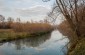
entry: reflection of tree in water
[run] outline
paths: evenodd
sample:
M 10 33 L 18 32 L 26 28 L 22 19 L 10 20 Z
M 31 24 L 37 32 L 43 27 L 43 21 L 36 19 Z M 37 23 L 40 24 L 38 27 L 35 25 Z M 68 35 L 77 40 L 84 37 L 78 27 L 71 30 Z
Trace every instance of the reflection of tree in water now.
M 25 44 L 27 47 L 36 47 L 43 43 L 47 40 L 50 39 L 51 35 L 51 34 L 52 33 L 41 36 L 30 37 L 25 39 L 13 41 L 12 43 L 14 43 L 17 50 L 18 50 L 22 49 Z
M 76 42 L 77 38 L 75 34 L 70 27 L 67 21 L 63 21 L 60 25 L 58 25 L 57 29 L 58 29 L 60 33 L 62 33 L 65 37 L 66 35 L 69 40 L 69 43 L 67 44 L 71 45 L 76 44 Z
M 15 44 L 15 46 L 17 50 L 20 50 L 22 48 L 20 42 L 21 41 L 15 41 L 16 46 Z
M 0 47 L 1 46 L 5 43 L 0 43 Z

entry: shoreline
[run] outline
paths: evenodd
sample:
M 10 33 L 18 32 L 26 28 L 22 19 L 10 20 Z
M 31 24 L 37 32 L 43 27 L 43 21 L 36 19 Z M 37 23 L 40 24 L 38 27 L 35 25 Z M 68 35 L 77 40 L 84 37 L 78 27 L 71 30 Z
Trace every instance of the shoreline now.
M 48 31 L 35 33 L 31 33 L 23 32 L 12 32 L 6 33 L 8 32 L 3 33 L 5 32 L 1 33 L 0 34 L 0 43 L 5 42 L 16 40 L 27 38 L 31 37 L 40 36 L 47 34 L 52 32 L 52 30 Z
M 68 49 L 67 55 L 85 55 L 85 43 L 84 45 L 85 41 L 85 36 L 83 36 L 85 28 L 83 31 L 83 34 L 81 30 L 82 35 L 78 40 L 74 33 L 71 29 L 67 21 L 63 21 L 60 25 L 57 26 L 57 28 L 60 32 L 61 33 L 66 36 L 67 36 L 68 40 L 69 38 L 70 44 L 69 42 L 70 46 Z M 82 27 L 81 26 L 81 28 L 82 28 Z

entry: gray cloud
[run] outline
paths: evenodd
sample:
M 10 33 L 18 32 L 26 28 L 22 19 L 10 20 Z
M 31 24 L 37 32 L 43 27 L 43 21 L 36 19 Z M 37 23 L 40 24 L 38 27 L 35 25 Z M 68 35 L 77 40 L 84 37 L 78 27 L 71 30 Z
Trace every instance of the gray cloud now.
M 0 11 L 10 11 L 11 9 L 6 6 L 4 2 L 6 0 L 0 0 Z
M 16 9 L 16 12 L 21 15 L 24 16 L 34 16 L 41 15 L 45 15 L 51 10 L 47 8 L 42 6 L 34 6 L 36 7 L 32 7 L 28 9 Z
M 19 17 L 24 18 L 21 20 L 25 20 L 29 19 L 30 20 L 31 19 L 35 19 L 35 17 L 37 21 L 38 20 L 45 17 L 46 15 L 50 10 L 49 8 L 52 8 L 50 7 L 51 3 L 47 2 L 49 3 L 45 3 L 41 1 L 43 0 L 0 0 L 0 14 L 5 16 L 6 17 L 10 17 L 8 16 L 15 18 Z M 26 18 L 27 19 L 25 19 L 25 18 Z

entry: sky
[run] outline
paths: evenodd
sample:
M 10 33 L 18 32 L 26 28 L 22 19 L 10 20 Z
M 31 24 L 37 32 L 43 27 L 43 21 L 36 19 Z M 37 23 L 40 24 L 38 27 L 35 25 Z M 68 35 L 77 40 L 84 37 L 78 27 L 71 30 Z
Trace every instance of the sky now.
M 11 17 L 15 18 L 14 19 L 18 18 L 22 18 L 20 19 L 24 21 L 31 20 L 36 20 L 34 21 L 43 20 L 41 19 L 45 18 L 46 14 L 50 11 L 51 11 L 52 6 L 54 2 L 54 0 L 52 0 L 48 2 L 44 2 L 41 0 L 0 0 L 0 15 L 2 15 L 6 17 L 6 18 Z

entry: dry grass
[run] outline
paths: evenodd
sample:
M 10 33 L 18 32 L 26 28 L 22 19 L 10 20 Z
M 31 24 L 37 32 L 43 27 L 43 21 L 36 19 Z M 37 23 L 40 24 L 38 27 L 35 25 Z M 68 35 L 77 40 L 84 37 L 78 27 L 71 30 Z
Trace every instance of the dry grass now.
M 9 41 L 17 39 L 20 39 L 29 37 L 34 36 L 38 36 L 43 35 L 52 31 L 53 29 L 53 28 L 50 24 L 44 23 L 20 23 L 17 22 L 13 23 L 9 24 L 11 25 L 6 25 L 5 28 L 0 29 L 0 42 Z M 7 28 L 6 29 L 6 27 L 7 27 Z M 9 27 L 9 28 L 8 29 L 8 27 Z
M 76 41 L 77 39 L 74 33 L 71 29 L 67 21 L 62 22 L 57 28 L 58 28 L 58 29 L 63 35 L 68 36 L 68 37 L 70 41 L 69 45 L 70 43 L 70 47 L 68 51 L 68 55 L 85 55 L 85 43 L 84 45 L 85 41 L 85 22 L 83 20 L 80 24 L 79 29 L 81 35 L 80 40 L 79 39 L 77 43 Z
M 50 31 L 54 28 L 49 24 L 45 23 L 15 23 L 10 27 L 16 32 L 27 32 L 31 33 L 38 32 L 43 32 Z
M 81 39 L 72 52 L 69 52 L 69 55 L 85 55 L 85 38 L 84 38 L 82 39 Z

